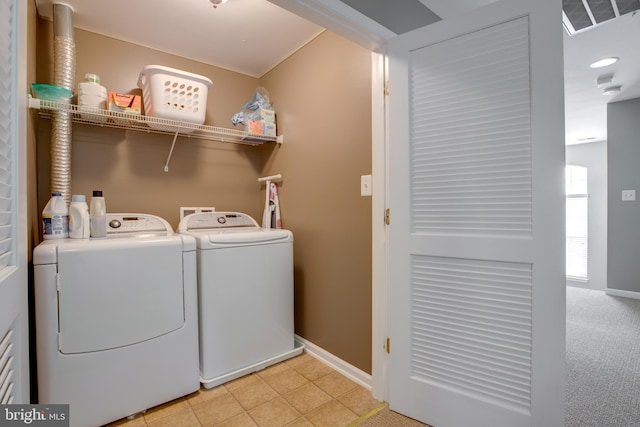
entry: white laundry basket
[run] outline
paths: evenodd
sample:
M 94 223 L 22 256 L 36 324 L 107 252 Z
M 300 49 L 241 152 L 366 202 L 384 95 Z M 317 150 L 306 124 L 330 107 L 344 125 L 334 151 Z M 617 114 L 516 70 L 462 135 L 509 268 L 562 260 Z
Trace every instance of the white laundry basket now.
M 138 85 L 143 91 L 143 99 L 146 116 L 189 123 L 199 125 L 204 123 L 206 111 L 208 91 L 213 84 L 211 80 L 203 76 L 159 65 L 147 65 L 141 70 L 138 81 Z M 149 126 L 156 129 L 174 131 L 178 130 L 182 133 L 191 133 L 194 129 L 180 129 L 176 127 L 152 122 L 148 122 Z

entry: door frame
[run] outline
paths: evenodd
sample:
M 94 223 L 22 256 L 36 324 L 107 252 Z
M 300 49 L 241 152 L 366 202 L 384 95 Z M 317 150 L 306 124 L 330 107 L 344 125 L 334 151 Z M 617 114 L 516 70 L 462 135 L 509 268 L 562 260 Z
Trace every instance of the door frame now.
M 372 60 L 372 378 L 371 391 L 373 396 L 381 401 L 388 401 L 388 371 L 389 359 L 386 349 L 388 333 L 388 260 L 387 256 L 388 244 L 388 232 L 385 222 L 385 210 L 388 205 L 388 130 L 386 125 L 388 121 L 388 111 L 386 101 L 386 91 L 390 90 L 386 83 L 387 73 L 387 59 L 385 54 L 372 52 L 371 56 Z

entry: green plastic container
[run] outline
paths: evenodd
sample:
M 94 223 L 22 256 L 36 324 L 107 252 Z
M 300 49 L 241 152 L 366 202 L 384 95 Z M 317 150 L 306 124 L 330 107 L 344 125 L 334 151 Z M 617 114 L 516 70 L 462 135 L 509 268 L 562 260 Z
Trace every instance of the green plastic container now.
M 69 103 L 73 95 L 71 91 L 62 87 L 46 84 L 37 84 L 35 82 L 32 86 L 32 92 L 34 97 L 39 99 L 53 102 L 64 103 Z

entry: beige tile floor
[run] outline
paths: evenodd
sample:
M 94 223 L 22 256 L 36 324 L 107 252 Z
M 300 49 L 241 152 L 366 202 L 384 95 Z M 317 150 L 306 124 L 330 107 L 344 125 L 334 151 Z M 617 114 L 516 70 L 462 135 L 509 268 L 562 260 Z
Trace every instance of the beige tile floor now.
M 109 425 L 132 427 L 144 426 L 157 427 L 187 427 L 194 426 L 247 427 L 251 426 L 268 427 L 301 427 L 305 426 L 328 427 L 344 427 L 364 416 L 381 405 L 367 389 L 340 374 L 308 354 L 304 353 L 260 371 L 210 389 L 202 388 L 194 393 L 151 409 L 130 420 L 124 419 Z

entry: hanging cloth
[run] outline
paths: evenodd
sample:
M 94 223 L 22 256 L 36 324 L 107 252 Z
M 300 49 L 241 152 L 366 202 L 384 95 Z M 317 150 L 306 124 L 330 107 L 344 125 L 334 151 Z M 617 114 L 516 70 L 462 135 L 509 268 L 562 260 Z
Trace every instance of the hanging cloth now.
M 263 213 L 262 224 L 262 228 L 269 229 L 270 227 L 270 181 L 267 181 L 267 184 L 265 188 L 265 192 L 266 196 L 265 201 L 265 205 Z
M 269 181 L 266 190 L 266 194 L 265 207 L 262 222 L 262 227 L 268 229 L 281 229 L 282 227 L 279 204 L 278 191 L 277 185 Z
M 278 189 L 277 184 L 271 182 L 270 187 L 270 199 L 269 203 L 270 213 L 270 228 L 275 229 L 281 229 L 282 226 L 279 203 Z

